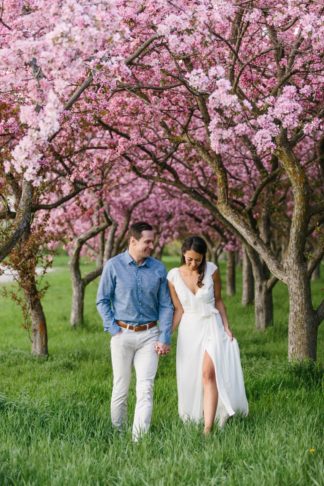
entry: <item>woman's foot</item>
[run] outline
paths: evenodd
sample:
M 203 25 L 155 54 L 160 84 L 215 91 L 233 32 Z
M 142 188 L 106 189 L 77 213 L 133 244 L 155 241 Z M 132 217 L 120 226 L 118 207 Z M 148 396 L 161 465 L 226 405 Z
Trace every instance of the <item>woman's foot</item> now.
M 204 435 L 207 436 L 211 433 L 212 429 L 212 427 L 209 427 L 205 426 L 204 429 Z

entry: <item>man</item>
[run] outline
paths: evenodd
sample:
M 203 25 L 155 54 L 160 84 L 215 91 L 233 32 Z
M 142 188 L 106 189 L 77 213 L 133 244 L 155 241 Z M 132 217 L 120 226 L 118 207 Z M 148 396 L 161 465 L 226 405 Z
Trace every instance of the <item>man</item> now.
M 163 264 L 150 256 L 153 250 L 154 234 L 152 226 L 144 222 L 140 222 L 131 225 L 128 250 L 110 259 L 105 265 L 100 282 L 97 297 L 97 308 L 103 319 L 104 329 L 112 335 L 111 342 L 111 352 L 113 372 L 113 388 L 111 402 L 111 415 L 113 426 L 120 429 L 122 425 L 127 407 L 127 399 L 133 364 L 136 372 L 136 405 L 133 426 L 133 440 L 136 440 L 149 429 L 151 419 L 153 402 L 153 386 L 158 364 L 158 355 L 163 355 L 169 353 L 172 324 L 173 309 L 166 278 L 166 271 Z

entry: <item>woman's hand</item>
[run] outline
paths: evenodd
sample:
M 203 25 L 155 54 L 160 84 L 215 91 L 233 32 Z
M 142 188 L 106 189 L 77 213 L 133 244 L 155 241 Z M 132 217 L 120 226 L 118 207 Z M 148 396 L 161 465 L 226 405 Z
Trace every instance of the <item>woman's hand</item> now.
M 168 354 L 170 351 L 170 345 L 165 344 L 158 342 L 155 345 L 155 350 L 158 355 L 163 355 L 161 356 Z
M 234 338 L 234 336 L 232 332 L 229 327 L 226 327 L 224 328 L 227 335 L 228 335 L 231 340 L 231 342 Z

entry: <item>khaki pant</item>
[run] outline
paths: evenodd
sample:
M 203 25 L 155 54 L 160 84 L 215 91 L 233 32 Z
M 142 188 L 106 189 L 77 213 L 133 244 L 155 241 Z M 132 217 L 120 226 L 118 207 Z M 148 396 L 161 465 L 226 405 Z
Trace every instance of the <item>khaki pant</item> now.
M 119 333 L 111 338 L 111 350 L 113 373 L 113 388 L 111 402 L 111 417 L 113 426 L 121 428 L 126 415 L 128 394 L 131 377 L 132 366 L 134 365 L 136 376 L 136 405 L 132 430 L 133 440 L 137 440 L 142 434 L 148 431 L 151 420 L 153 404 L 153 387 L 158 364 L 158 356 L 154 348 L 159 336 L 159 331 L 157 327 L 145 331 L 135 332 L 130 330 L 124 329 Z

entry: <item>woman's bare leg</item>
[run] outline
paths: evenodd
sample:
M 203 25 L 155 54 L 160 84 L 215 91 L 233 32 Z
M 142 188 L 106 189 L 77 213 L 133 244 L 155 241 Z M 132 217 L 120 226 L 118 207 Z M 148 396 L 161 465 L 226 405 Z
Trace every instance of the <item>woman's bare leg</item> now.
M 215 370 L 213 362 L 208 353 L 205 350 L 203 361 L 203 382 L 204 398 L 203 402 L 204 414 L 204 433 L 207 434 L 210 432 L 213 426 L 217 407 L 218 397 L 218 392 L 217 387 Z

